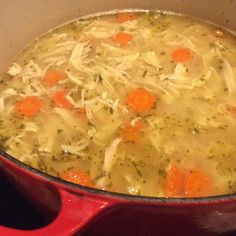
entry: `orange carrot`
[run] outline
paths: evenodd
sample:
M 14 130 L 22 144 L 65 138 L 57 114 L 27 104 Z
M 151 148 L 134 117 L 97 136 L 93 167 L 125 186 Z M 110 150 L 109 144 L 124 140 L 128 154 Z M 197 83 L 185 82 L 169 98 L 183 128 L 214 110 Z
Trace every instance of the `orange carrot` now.
M 61 91 L 58 91 L 54 94 L 52 99 L 56 106 L 65 108 L 70 109 L 72 108 L 72 104 L 66 99 L 67 92 L 63 90 L 59 90 Z
M 128 21 L 136 20 L 137 19 L 137 15 L 133 13 L 120 13 L 116 15 L 116 20 L 118 23 L 122 23 Z
M 112 36 L 112 41 L 115 43 L 117 43 L 123 46 L 131 42 L 133 38 L 134 37 L 130 34 L 122 32 L 121 32 L 117 33 L 118 34 Z
M 68 170 L 61 174 L 61 178 L 66 181 L 81 185 L 89 187 L 92 187 L 93 185 L 92 181 L 88 174 L 87 175 L 84 171 Z
M 177 166 L 172 164 L 171 168 L 167 174 L 165 185 L 165 195 L 168 197 L 197 197 L 208 196 L 212 195 L 213 189 L 213 184 L 210 178 L 203 171 L 196 169 L 194 169 L 183 171 Z
M 231 104 L 226 104 L 226 107 L 227 111 L 232 112 L 230 113 L 236 114 L 236 106 L 230 105 Z
M 178 197 L 182 195 L 183 185 L 183 176 L 181 172 L 181 171 L 177 165 L 172 165 L 170 169 L 167 174 L 165 185 L 165 196 L 170 197 Z
M 42 80 L 44 84 L 51 87 L 52 86 L 58 83 L 58 81 L 62 80 L 64 77 L 64 73 L 60 71 L 56 70 L 54 71 L 50 71 L 46 73 L 42 79 Z
M 126 142 L 135 142 L 139 140 L 140 138 L 140 131 L 143 127 L 143 125 L 141 121 L 138 121 L 134 123 L 134 125 L 129 124 L 124 127 L 121 131 L 121 134 L 123 138 Z
M 155 97 L 152 93 L 147 90 L 143 88 L 139 88 L 129 93 L 126 98 L 126 103 L 133 109 L 137 112 L 146 112 L 150 110 L 154 105 L 155 101 Z
M 191 60 L 192 56 L 192 54 L 190 50 L 186 48 L 180 48 L 182 49 L 177 49 L 174 51 L 173 51 L 171 55 L 173 60 L 176 62 L 187 62 Z
M 29 96 L 24 98 L 15 104 L 15 109 L 17 113 L 24 116 L 31 117 L 37 115 L 40 111 L 42 107 L 42 103 L 40 99 L 36 96 Z
M 186 197 L 197 197 L 208 196 L 212 194 L 213 186 L 212 182 L 208 176 L 203 172 L 201 170 L 193 169 L 195 170 L 190 170 L 185 174 L 184 181 L 184 193 Z

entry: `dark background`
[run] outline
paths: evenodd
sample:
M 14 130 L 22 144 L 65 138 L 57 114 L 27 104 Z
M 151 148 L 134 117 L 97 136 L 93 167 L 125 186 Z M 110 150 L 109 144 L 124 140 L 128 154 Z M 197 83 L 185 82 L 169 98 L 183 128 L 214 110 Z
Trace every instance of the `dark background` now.
M 46 224 L 46 223 L 42 216 L 36 211 L 32 208 L 32 207 L 21 195 L 7 180 L 5 177 L 4 178 L 0 172 L 0 225 L 3 225 L 8 226 L 13 228 L 24 229 L 33 229 L 41 227 Z

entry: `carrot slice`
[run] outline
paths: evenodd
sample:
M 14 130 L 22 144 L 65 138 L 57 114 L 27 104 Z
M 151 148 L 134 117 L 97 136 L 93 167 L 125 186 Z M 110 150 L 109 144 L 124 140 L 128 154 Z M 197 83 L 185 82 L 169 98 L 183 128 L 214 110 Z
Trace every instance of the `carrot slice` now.
M 187 62 L 191 60 L 192 58 L 192 54 L 190 50 L 185 48 L 180 48 L 182 49 L 177 49 L 174 51 L 173 51 L 171 55 L 173 60 L 176 62 Z
M 37 115 L 40 111 L 42 107 L 42 103 L 40 99 L 36 96 L 30 96 L 23 98 L 23 99 L 15 104 L 15 109 L 17 113 L 24 116 L 31 117 Z
M 122 32 L 121 32 L 117 33 L 118 34 L 112 36 L 112 41 L 115 43 L 117 43 L 124 46 L 125 45 L 131 42 L 133 38 L 134 37 L 130 34 Z
M 92 181 L 88 174 L 83 171 L 69 170 L 61 174 L 61 178 L 66 181 L 81 185 L 85 186 L 92 187 L 93 185 Z
M 201 170 L 197 170 L 196 169 L 192 170 L 186 172 L 184 179 L 184 192 L 186 197 L 197 197 L 208 196 L 212 195 L 213 186 L 212 182 L 208 176 L 203 172 Z
M 72 104 L 66 99 L 67 92 L 63 90 L 59 90 L 61 91 L 58 91 L 54 94 L 52 99 L 56 106 L 65 108 L 70 109 L 72 108 Z
M 136 20 L 137 19 L 137 15 L 133 13 L 121 13 L 116 15 L 116 20 L 118 23 L 122 23 L 128 21 Z
M 230 113 L 236 114 L 236 106 L 230 105 L 231 104 L 226 104 L 226 107 L 227 111 L 232 112 Z
M 137 112 L 146 112 L 150 110 L 154 105 L 155 101 L 155 97 L 152 93 L 147 90 L 142 88 L 139 88 L 129 93 L 126 98 L 126 103 L 133 109 Z
M 135 142 L 139 140 L 140 138 L 140 131 L 143 127 L 143 123 L 140 121 L 136 121 L 134 125 L 129 124 L 124 127 L 121 132 L 122 138 L 123 136 L 124 141 L 129 142 Z
M 183 185 L 183 176 L 180 169 L 177 165 L 172 165 L 169 171 L 168 171 L 165 183 L 165 196 L 170 197 L 177 197 L 182 195 Z
M 44 84 L 51 87 L 56 84 L 58 83 L 58 81 L 62 80 L 64 77 L 64 73 L 60 71 L 50 71 L 48 72 L 44 75 L 44 76 L 42 80 Z

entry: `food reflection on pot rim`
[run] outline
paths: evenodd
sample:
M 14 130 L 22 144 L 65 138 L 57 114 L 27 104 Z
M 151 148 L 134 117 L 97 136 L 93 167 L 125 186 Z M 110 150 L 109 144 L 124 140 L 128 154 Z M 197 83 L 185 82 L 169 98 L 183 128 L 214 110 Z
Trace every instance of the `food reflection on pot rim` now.
M 164 197 L 195 197 L 212 196 L 236 192 L 236 182 L 234 178 L 236 171 L 236 145 L 235 141 L 236 117 L 236 40 L 234 35 L 213 25 L 185 16 L 148 12 L 119 12 L 80 19 L 54 29 L 35 41 L 20 54 L 2 77 L 0 87 L 1 92 L 0 103 L 1 114 L 0 123 L 0 139 L 3 150 L 26 164 L 49 174 L 77 184 L 110 191 L 134 195 Z

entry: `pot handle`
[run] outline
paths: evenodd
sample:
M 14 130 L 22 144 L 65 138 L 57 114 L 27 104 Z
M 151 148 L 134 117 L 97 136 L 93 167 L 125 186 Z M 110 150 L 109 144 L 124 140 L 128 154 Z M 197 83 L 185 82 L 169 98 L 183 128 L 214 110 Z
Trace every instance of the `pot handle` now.
M 67 236 L 72 235 L 76 233 L 80 233 L 87 225 L 89 223 L 98 215 L 113 204 L 112 203 L 99 200 L 95 200 L 85 196 L 73 194 L 65 190 L 59 190 L 61 197 L 61 208 L 59 213 L 57 217 L 48 225 L 39 229 L 33 230 L 21 230 L 9 228 L 4 226 L 0 226 L 0 235 L 5 236 L 33 236 L 31 235 L 38 236 L 53 235 L 62 236 Z

